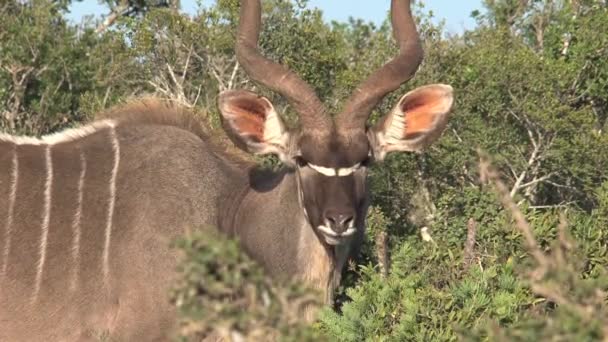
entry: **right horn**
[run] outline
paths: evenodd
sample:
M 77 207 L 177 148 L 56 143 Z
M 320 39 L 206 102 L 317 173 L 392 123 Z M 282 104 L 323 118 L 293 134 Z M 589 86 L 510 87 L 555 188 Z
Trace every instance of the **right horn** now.
M 413 77 L 417 70 L 423 58 L 423 52 L 410 7 L 410 0 L 392 0 L 391 7 L 391 19 L 394 37 L 400 48 L 399 54 L 386 64 L 372 74 L 356 89 L 348 100 L 343 110 L 336 118 L 337 128 L 342 131 L 357 130 L 365 130 L 366 121 L 374 108 L 385 96 Z
M 264 57 L 259 53 L 257 45 L 259 37 L 261 17 L 261 9 L 260 0 L 241 0 L 240 18 L 236 46 L 237 59 L 249 76 L 253 79 L 285 97 L 299 115 L 302 128 L 309 131 L 328 131 L 332 123 L 322 103 L 318 98 L 313 89 L 293 72 L 281 65 Z

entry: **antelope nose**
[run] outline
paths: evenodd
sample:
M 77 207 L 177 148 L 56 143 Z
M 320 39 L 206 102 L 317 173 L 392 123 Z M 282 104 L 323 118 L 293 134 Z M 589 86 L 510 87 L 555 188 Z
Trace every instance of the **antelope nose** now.
M 325 215 L 325 219 L 327 224 L 332 230 L 338 234 L 344 233 L 347 229 L 353 225 L 354 221 L 354 213 L 350 212 L 334 212 L 328 211 Z

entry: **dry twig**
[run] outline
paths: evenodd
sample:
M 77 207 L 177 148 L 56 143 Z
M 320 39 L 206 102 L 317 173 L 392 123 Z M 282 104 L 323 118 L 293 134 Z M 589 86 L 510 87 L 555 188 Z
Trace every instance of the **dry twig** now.
M 532 228 L 519 208 L 513 200 L 508 189 L 499 177 L 499 173 L 492 167 L 488 158 L 481 151 L 479 153 L 481 157 L 480 166 L 480 174 L 482 181 L 491 183 L 495 188 L 503 207 L 509 212 L 515 221 L 515 227 L 521 232 L 525 239 L 525 243 L 527 248 L 539 265 L 540 267 L 539 271 L 541 276 L 545 274 L 549 265 L 549 262 L 544 254 L 540 249 L 535 238 Z
M 468 269 L 474 261 L 475 257 L 475 246 L 476 240 L 477 222 L 473 218 L 469 218 L 467 225 L 467 238 L 465 244 L 464 254 L 463 261 L 465 269 Z
M 499 177 L 498 172 L 491 165 L 487 156 L 480 152 L 480 174 L 483 182 L 487 182 L 493 185 L 501 203 L 513 218 L 515 222 L 514 227 L 521 232 L 524 237 L 527 249 L 537 263 L 536 269 L 531 273 L 530 288 L 536 294 L 543 297 L 556 304 L 565 307 L 587 321 L 593 320 L 599 315 L 598 308 L 602 306 L 607 293 L 597 288 L 597 297 L 581 301 L 573 297 L 569 286 L 565 286 L 559 280 L 556 284 L 550 277 L 567 272 L 575 272 L 567 261 L 564 253 L 573 248 L 573 244 L 568 238 L 566 232 L 567 223 L 564 215 L 560 215 L 560 222 L 558 228 L 558 244 L 551 253 L 547 254 L 541 251 L 535 237 L 531 226 L 510 195 L 508 189 Z M 604 328 L 605 340 L 608 341 L 608 321 L 604 321 Z

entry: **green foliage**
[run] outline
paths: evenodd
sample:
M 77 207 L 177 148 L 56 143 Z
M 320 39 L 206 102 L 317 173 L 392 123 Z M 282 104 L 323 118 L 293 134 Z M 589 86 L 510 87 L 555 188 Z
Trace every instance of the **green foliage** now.
M 304 310 L 313 310 L 320 305 L 316 294 L 296 284 L 275 285 L 263 272 L 261 268 L 245 255 L 240 249 L 236 241 L 230 241 L 215 235 L 198 233 L 176 241 L 176 246 L 184 252 L 184 260 L 179 268 L 182 275 L 172 295 L 181 316 L 181 339 L 199 341 L 203 337 L 209 337 L 255 341 L 273 336 L 286 341 L 317 341 L 321 338 L 315 330 L 302 324 L 301 315 Z
M 560 235 L 554 213 L 539 214 L 532 211 L 527 215 L 534 223 L 534 231 L 544 250 L 553 251 L 547 257 L 550 265 L 539 280 L 538 270 L 520 243 L 522 235 L 502 213 L 492 192 L 481 191 L 466 194 L 462 205 L 470 210 L 465 217 L 474 217 L 477 223 L 473 263 L 466 263 L 464 242 L 467 231 L 466 223 L 452 221 L 448 227 L 436 227 L 432 242 L 424 242 L 417 236 L 410 236 L 392 246 L 391 274 L 385 279 L 372 262 L 360 267 L 357 284 L 345 291 L 351 300 L 342 305 L 341 314 L 326 308 L 321 318 L 321 329 L 332 339 L 342 341 L 375 340 L 384 341 L 447 341 L 460 339 L 473 340 L 516 340 L 527 341 L 535 339 L 601 340 L 608 313 L 604 304 L 605 296 L 604 289 L 608 288 L 605 266 L 608 259 L 602 224 L 595 221 L 577 221 L 583 217 L 588 218 L 583 212 L 575 211 L 569 217 L 569 234 L 573 236 L 572 241 Z
M 76 28 L 69 25 L 63 17 L 65 7 L 60 3 L 47 1 L 20 2 L 11 0 L 0 6 L 0 103 L 1 109 L 0 128 L 13 133 L 40 135 L 62 128 L 74 121 L 80 121 L 84 118 L 78 110 L 80 105 L 79 94 L 95 87 L 92 76 L 95 65 L 87 57 L 99 39 L 88 31 L 82 32 L 79 36 Z

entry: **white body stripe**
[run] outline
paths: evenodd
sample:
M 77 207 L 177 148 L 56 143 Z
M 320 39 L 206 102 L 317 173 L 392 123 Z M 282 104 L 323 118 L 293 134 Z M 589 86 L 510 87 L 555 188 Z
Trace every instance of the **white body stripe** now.
M 19 166 L 16 146 L 15 145 L 13 152 L 11 170 L 9 197 L 5 230 L 5 243 L 3 251 L 3 263 L 0 276 L 5 276 L 8 267 L 10 250 L 11 246 L 12 232 L 13 216 L 17 192 L 18 178 L 19 170 Z
M 80 260 L 79 262 L 80 250 L 81 227 L 82 209 L 84 183 L 86 175 L 86 158 L 82 150 L 80 153 L 80 173 L 78 183 L 77 205 L 72 224 L 73 235 L 72 244 L 72 250 L 73 272 L 70 284 L 70 290 L 74 291 L 78 287 L 79 277 Z
M 53 176 L 53 168 L 51 150 L 51 145 L 46 145 L 45 150 L 46 178 L 44 188 L 44 198 L 41 231 L 41 236 L 39 248 L 39 257 L 35 282 L 34 294 L 32 300 L 35 302 L 39 293 L 42 279 L 46 256 L 46 251 L 48 238 L 51 209 L 51 200 Z
M 105 285 L 108 285 L 109 269 L 109 258 L 112 228 L 116 195 L 116 181 L 120 160 L 120 147 L 116 132 L 115 127 L 112 123 L 110 132 L 111 142 L 113 153 L 114 154 L 113 163 L 109 187 L 109 199 L 107 217 L 105 232 L 105 237 L 103 253 L 103 273 Z
M 115 120 L 102 120 L 82 127 L 64 130 L 64 131 L 49 135 L 39 138 L 23 136 L 12 136 L 4 133 L 0 133 L 0 142 L 9 142 L 18 145 L 53 145 L 66 142 L 74 141 L 100 131 L 101 129 L 115 126 Z
M 341 177 L 348 176 L 352 174 L 361 167 L 362 164 L 358 163 L 351 167 L 343 168 L 331 168 L 320 166 L 314 165 L 309 163 L 308 165 L 314 170 L 319 173 L 325 176 L 332 177 Z

